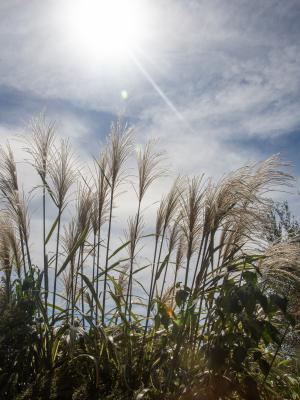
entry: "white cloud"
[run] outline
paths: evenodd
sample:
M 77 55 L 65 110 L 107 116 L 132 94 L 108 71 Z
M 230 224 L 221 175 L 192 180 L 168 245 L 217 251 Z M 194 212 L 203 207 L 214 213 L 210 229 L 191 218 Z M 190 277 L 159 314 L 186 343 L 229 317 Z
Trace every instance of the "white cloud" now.
M 84 58 L 78 48 L 76 53 L 70 49 L 70 40 L 63 24 L 64 12 L 58 13 L 58 6 L 62 11 L 64 2 L 47 1 L 43 2 L 29 1 L 24 8 L 22 0 L 0 2 L 0 45 L 2 50 L 0 69 L 0 84 L 15 87 L 26 93 L 31 93 L 41 99 L 41 109 L 44 101 L 61 99 L 84 110 L 94 110 L 115 113 L 122 111 L 130 117 L 137 118 L 138 137 L 140 142 L 150 136 L 161 137 L 161 144 L 168 152 L 175 172 L 194 174 L 205 172 L 218 177 L 248 161 L 263 158 L 261 149 L 244 147 L 234 141 L 248 137 L 269 138 L 286 134 L 300 127 L 299 104 L 300 75 L 299 68 L 299 30 L 296 19 L 300 12 L 298 2 L 289 0 L 283 3 L 271 1 L 240 2 L 175 0 L 145 1 L 149 8 L 150 39 L 137 57 L 156 83 L 174 104 L 182 116 L 184 123 L 170 109 L 136 65 L 128 60 L 121 65 L 102 66 Z M 63 135 L 70 135 L 76 150 L 80 153 L 85 161 L 88 156 L 92 131 L 87 119 L 61 108 L 55 113 Z M 128 91 L 129 97 L 125 102 L 119 95 L 124 88 Z

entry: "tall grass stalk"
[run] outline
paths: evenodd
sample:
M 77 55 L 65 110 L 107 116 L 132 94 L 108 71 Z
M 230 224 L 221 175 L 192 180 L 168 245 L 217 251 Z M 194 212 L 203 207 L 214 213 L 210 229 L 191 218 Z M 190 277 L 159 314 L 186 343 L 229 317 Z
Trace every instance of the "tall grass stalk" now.
M 95 167 L 96 173 L 94 179 L 94 183 L 96 190 L 94 197 L 94 202 L 92 216 L 92 224 L 95 236 L 94 240 L 95 246 L 94 252 L 95 256 L 95 275 L 93 275 L 93 283 L 96 289 L 97 298 L 99 298 L 99 285 L 100 263 L 101 230 L 102 226 L 105 222 L 107 217 L 108 209 L 108 205 L 107 198 L 109 186 L 109 180 L 110 178 L 108 168 L 108 161 L 107 152 L 103 151 L 100 155 L 99 160 L 95 162 Z M 98 303 L 96 303 L 96 309 L 95 316 L 96 324 L 98 323 L 98 319 L 99 309 Z
M 105 265 L 104 276 L 103 298 L 102 309 L 102 325 L 106 324 L 105 323 L 106 299 L 107 283 L 107 277 L 109 257 L 111 234 L 112 221 L 113 203 L 116 189 L 117 189 L 123 174 L 123 167 L 131 151 L 132 145 L 132 128 L 128 127 L 119 120 L 116 123 L 112 124 L 108 145 L 108 167 L 110 182 L 110 192 L 108 224 Z
M 135 257 L 136 247 L 141 235 L 142 228 L 141 225 L 141 207 L 142 201 L 147 191 L 156 179 L 163 176 L 165 172 L 162 167 L 163 153 L 159 152 L 155 149 L 156 141 L 150 140 L 146 145 L 144 151 L 140 148 L 137 151 L 138 181 L 138 188 L 136 192 L 138 200 L 138 206 L 136 215 L 133 221 L 129 220 L 129 233 L 128 238 L 129 242 L 129 251 L 130 259 L 129 276 L 125 308 L 125 317 L 129 308 L 129 319 L 131 318 L 132 302 L 132 288 L 133 266 Z
M 25 149 L 31 157 L 31 162 L 40 177 L 42 181 L 42 225 L 43 247 L 43 261 L 44 281 L 45 293 L 44 297 L 45 303 L 45 307 L 47 307 L 49 286 L 48 261 L 46 246 L 46 201 L 47 175 L 48 165 L 51 160 L 53 150 L 53 146 L 55 138 L 54 134 L 55 130 L 55 122 L 47 122 L 45 115 L 43 113 L 36 118 L 31 120 L 30 124 L 31 136 L 27 142 L 27 146 Z
M 49 167 L 49 174 L 51 181 L 51 186 L 49 185 L 51 197 L 58 210 L 57 217 L 57 225 L 54 272 L 53 295 L 52 322 L 54 323 L 54 319 L 57 290 L 57 279 L 59 254 L 61 223 L 61 219 L 63 211 L 67 203 L 69 191 L 74 182 L 73 157 L 71 151 L 70 145 L 68 140 L 64 140 L 62 139 L 60 143 L 60 147 L 54 149 L 55 153 L 51 161 L 51 165 Z

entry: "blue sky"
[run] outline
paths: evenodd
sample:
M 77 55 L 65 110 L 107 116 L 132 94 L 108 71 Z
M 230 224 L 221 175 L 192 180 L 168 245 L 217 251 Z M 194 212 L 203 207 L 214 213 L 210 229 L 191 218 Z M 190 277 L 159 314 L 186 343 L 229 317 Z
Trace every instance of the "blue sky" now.
M 67 18 L 71 1 L 1 0 L 0 5 L 0 141 L 23 130 L 30 118 L 45 108 L 50 118 L 55 118 L 63 135 L 70 136 L 76 150 L 87 155 L 106 134 L 111 121 L 120 113 L 136 126 L 137 142 L 143 142 L 150 137 L 160 137 L 161 145 L 167 150 L 173 170 L 191 174 L 205 173 L 217 177 L 250 161 L 260 160 L 280 151 L 284 160 L 294 163 L 291 172 L 297 177 L 296 188 L 288 195 L 294 212 L 300 217 L 299 197 L 296 192 L 299 188 L 300 164 L 298 160 L 300 149 L 300 0 L 271 1 L 215 0 L 140 0 L 144 12 L 141 26 L 143 41 L 135 54 L 135 63 L 131 57 L 105 62 L 96 55 L 97 48 L 88 54 L 68 29 Z M 127 90 L 128 99 L 122 99 L 121 90 Z M 109 43 L 109 34 L 104 40 Z

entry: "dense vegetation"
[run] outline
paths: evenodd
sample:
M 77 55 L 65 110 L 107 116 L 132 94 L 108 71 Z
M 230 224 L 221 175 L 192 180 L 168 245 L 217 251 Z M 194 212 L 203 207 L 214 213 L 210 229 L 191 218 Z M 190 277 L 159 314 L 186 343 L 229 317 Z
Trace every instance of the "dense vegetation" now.
M 1 201 L 0 260 L 2 284 L 0 295 L 0 397 L 4 399 L 178 399 L 182 400 L 203 399 L 300 399 L 300 369 L 297 359 L 299 312 L 295 293 L 299 293 L 299 232 L 296 227 L 283 238 L 283 226 L 274 212 L 267 192 L 292 183 L 292 178 L 284 172 L 284 166 L 275 155 L 262 163 L 246 166 L 215 183 L 203 176 L 191 178 L 178 177 L 155 209 L 155 222 L 146 225 L 146 196 L 154 183 L 165 174 L 163 154 L 156 150 L 156 143 L 152 141 L 136 151 L 137 175 L 134 181 L 126 173 L 126 164 L 133 153 L 132 129 L 118 121 L 112 127 L 106 144 L 89 169 L 77 167 L 68 141 L 55 138 L 53 125 L 41 117 L 31 123 L 32 134 L 25 147 L 30 163 L 40 177 L 41 185 L 33 189 L 40 194 L 42 230 L 41 265 L 36 265 L 31 247 L 29 211 L 29 200 L 18 180 L 16 163 L 10 146 L 0 151 L 0 183 Z M 112 249 L 115 207 L 122 202 L 120 196 L 124 182 L 133 189 L 136 199 L 136 214 L 129 216 L 123 244 Z M 57 215 L 50 225 L 46 213 L 53 215 L 53 205 Z

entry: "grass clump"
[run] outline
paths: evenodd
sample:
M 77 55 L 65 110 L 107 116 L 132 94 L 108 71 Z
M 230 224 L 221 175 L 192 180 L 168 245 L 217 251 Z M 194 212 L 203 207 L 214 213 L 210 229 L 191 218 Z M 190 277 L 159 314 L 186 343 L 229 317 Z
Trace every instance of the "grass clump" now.
M 215 183 L 201 175 L 192 178 L 178 177 L 157 207 L 151 224 L 147 226 L 145 199 L 152 186 L 165 172 L 163 154 L 152 140 L 137 151 L 137 174 L 131 186 L 136 196 L 136 211 L 128 217 L 128 224 L 122 244 L 113 248 L 115 206 L 121 203 L 120 184 L 129 183 L 126 163 L 133 154 L 133 133 L 131 128 L 119 121 L 113 124 L 106 144 L 89 169 L 78 169 L 68 141 L 57 142 L 54 126 L 42 116 L 31 123 L 32 135 L 25 149 L 42 183 L 36 189 L 41 195 L 42 241 L 42 264 L 37 266 L 31 248 L 29 209 L 28 199 L 19 185 L 16 165 L 11 148 L 1 149 L 0 160 L 1 223 L 0 242 L 0 261 L 2 273 L 0 332 L 0 393 L 3 398 L 34 399 L 249 399 L 298 399 L 300 380 L 296 357 L 284 351 L 285 339 L 290 332 L 297 329 L 297 312 L 291 310 L 286 298 L 277 292 L 271 282 L 280 276 L 295 287 L 299 284 L 299 243 L 287 241 L 269 245 L 265 240 L 273 226 L 269 218 L 272 205 L 267 193 L 292 182 L 278 157 L 274 156 L 261 163 L 245 166 Z M 47 210 L 56 216 L 50 224 L 47 219 Z

